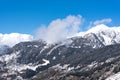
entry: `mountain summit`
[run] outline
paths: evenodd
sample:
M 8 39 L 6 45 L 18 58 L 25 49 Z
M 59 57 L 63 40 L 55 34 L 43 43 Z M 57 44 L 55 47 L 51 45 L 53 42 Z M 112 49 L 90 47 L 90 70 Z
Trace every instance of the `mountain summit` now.
M 103 24 L 99 25 L 98 25 L 92 28 L 85 32 L 81 32 L 74 36 L 78 36 L 87 37 L 85 36 L 93 37 L 91 36 L 95 35 L 99 40 L 100 41 L 105 45 L 109 45 L 113 44 L 120 43 L 120 27 L 109 27 Z M 93 35 L 91 35 L 92 33 Z

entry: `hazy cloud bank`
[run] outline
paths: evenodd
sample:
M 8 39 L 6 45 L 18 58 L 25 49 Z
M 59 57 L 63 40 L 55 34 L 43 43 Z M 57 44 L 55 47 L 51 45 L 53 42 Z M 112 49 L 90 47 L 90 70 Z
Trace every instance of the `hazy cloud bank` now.
M 0 34 L 0 46 L 3 45 L 7 45 L 11 47 L 20 42 L 28 41 L 32 41 L 33 40 L 33 36 L 26 34 L 15 33 L 11 33 L 9 34 Z
M 82 24 L 82 17 L 80 15 L 74 16 L 70 15 L 65 18 L 63 19 L 58 19 L 54 20 L 47 26 L 42 26 L 37 30 L 36 34 L 38 39 L 42 39 L 46 41 L 48 43 L 54 43 L 65 39 L 69 36 L 71 36 L 77 33 L 78 31 L 79 33 L 81 22 Z

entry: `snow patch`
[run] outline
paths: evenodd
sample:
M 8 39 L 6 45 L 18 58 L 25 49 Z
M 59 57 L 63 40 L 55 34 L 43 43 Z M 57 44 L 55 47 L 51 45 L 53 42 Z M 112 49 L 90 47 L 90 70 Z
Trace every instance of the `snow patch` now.
M 21 52 L 19 51 L 18 51 L 14 53 L 1 56 L 0 57 L 0 61 L 2 62 L 6 62 L 7 63 L 12 60 L 14 60 L 19 56 L 17 55 Z
M 44 66 L 51 63 L 50 62 L 49 60 L 43 59 L 44 62 L 46 62 L 41 65 Z
M 55 56 L 51 59 L 55 60 L 57 58 Z
M 53 69 L 58 70 L 65 72 L 68 72 L 76 68 L 72 67 L 69 67 L 70 64 L 65 64 L 62 66 L 59 64 L 56 65 L 51 68 L 55 68 Z
M 54 50 L 63 45 L 64 44 L 60 44 L 58 45 L 53 47 L 47 54 L 48 55 L 50 55 Z
M 39 46 L 38 45 L 34 45 L 34 47 L 38 48 Z
M 75 48 L 81 48 L 81 46 L 70 46 L 68 47 Z
M 93 62 L 86 67 L 90 68 L 97 67 L 98 66 L 98 62 L 94 61 L 96 62 Z
M 117 57 L 115 58 L 110 58 L 105 61 L 105 63 L 108 63 L 116 59 L 117 59 Z
M 44 63 L 42 64 L 35 65 L 31 63 L 29 64 L 16 64 L 18 63 L 14 64 L 7 66 L 7 67 L 10 71 L 11 72 L 15 71 L 19 71 L 19 72 L 23 70 L 30 69 L 35 71 L 37 67 L 42 66 L 44 66 L 50 64 L 49 60 L 43 59 Z
M 105 80 L 120 80 L 120 72 L 117 73 L 113 75 L 112 75 Z

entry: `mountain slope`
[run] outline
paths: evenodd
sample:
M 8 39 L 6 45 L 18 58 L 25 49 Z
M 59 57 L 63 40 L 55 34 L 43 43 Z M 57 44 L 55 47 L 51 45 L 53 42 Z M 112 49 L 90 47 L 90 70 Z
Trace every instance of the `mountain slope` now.
M 74 36 L 80 36 L 85 37 L 89 35 L 89 37 L 86 38 L 91 38 L 93 35 L 90 36 L 91 33 L 92 34 L 96 35 L 97 39 L 101 42 L 102 42 L 103 45 L 108 45 L 120 43 L 120 27 L 107 27 L 106 25 L 102 24 L 97 26 L 96 26 L 85 32 L 81 32 Z
M 78 80 L 82 77 L 84 76 L 84 77 L 88 76 L 89 78 L 89 80 L 92 78 L 94 78 L 94 76 L 91 77 L 91 74 L 95 74 L 94 72 L 98 71 L 100 67 L 100 70 L 108 68 L 110 71 L 111 69 L 113 64 L 118 66 L 120 53 L 119 48 L 120 50 L 120 45 L 116 45 L 106 46 L 99 48 L 92 48 L 92 46 L 84 44 L 86 43 L 84 42 L 83 44 L 84 39 L 82 38 L 80 39 L 79 39 L 76 41 L 80 40 L 81 44 L 79 44 L 74 41 L 70 44 L 64 44 L 60 45 L 61 43 L 59 44 L 49 45 L 49 47 L 46 43 L 42 42 L 25 42 L 20 43 L 13 47 L 13 51 L 12 53 L 7 55 L 3 55 L 1 58 L 0 56 L 1 64 L 1 73 L 3 73 L 1 76 L 2 78 L 3 74 L 7 73 L 7 76 L 5 77 L 10 77 L 10 75 L 16 75 L 16 77 L 20 76 L 23 78 L 29 78 L 35 75 L 39 78 L 43 80 L 49 80 L 50 77 L 40 78 L 41 74 L 44 74 L 52 76 L 51 74 L 47 74 L 46 70 L 49 71 L 49 70 L 53 72 L 55 71 L 56 77 L 64 76 L 61 78 L 67 78 L 67 75 L 69 75 L 68 77 L 72 76 L 78 78 Z M 100 73 L 98 77 L 104 76 Z M 34 80 L 38 80 L 37 79 L 33 77 L 32 79 Z M 54 79 L 52 80 L 60 80 L 58 79 L 52 78 Z M 4 72 L 4 70 L 7 70 L 7 69 L 9 70 Z M 114 71 L 111 71 L 111 75 L 113 72 Z M 104 71 L 103 73 L 105 74 L 106 72 Z M 13 78 L 11 79 L 17 79 L 15 78 L 11 77 Z M 49 54 L 47 53 L 52 52 Z M 57 48 L 54 47 L 58 46 L 57 47 Z M 62 72 L 63 75 L 61 75 Z M 44 76 L 45 75 L 41 76 L 44 77 Z M 74 42 L 74 47 L 73 45 Z M 42 49 L 45 48 L 44 50 Z M 42 52 L 40 51 L 43 50 Z M 12 73 L 14 74 L 9 74 Z M 61 73 L 58 75 L 57 74 Z M 79 75 L 82 74 L 84 75 Z M 57 73 L 56 71 L 57 69 Z M 108 76 L 107 74 L 106 76 Z
M 100 26 L 95 27 L 86 32 L 81 35 L 78 35 L 82 33 L 80 33 L 76 36 L 72 37 L 60 42 L 52 44 L 48 44 L 44 41 L 41 40 L 37 41 L 21 42 L 12 47 L 13 48 L 7 47 L 3 48 L 3 50 L 0 50 L 2 54 L 3 52 L 5 53 L 0 56 L 0 80 L 4 80 L 8 79 L 13 80 L 25 80 L 23 79 L 32 80 L 103 80 L 107 80 L 112 79 L 111 76 L 112 75 L 118 74 L 119 76 L 120 66 L 120 34 L 119 27 L 117 28 L 108 28 L 108 27 L 104 25 L 100 25 Z
M 74 55 L 76 54 L 74 54 L 70 56 L 74 56 L 74 60 L 73 58 L 69 58 L 69 60 L 67 63 L 68 56 L 66 59 L 66 63 L 62 64 L 58 64 L 52 67 L 51 67 L 47 70 L 43 71 L 43 72 L 38 74 L 32 78 L 30 79 L 33 80 L 40 80 L 38 79 L 46 80 L 94 80 L 92 79 L 99 80 L 104 80 L 111 75 L 116 73 L 120 71 L 119 69 L 120 67 L 120 53 L 119 48 L 120 50 L 120 45 L 110 45 L 112 46 L 107 46 L 102 48 L 96 49 L 92 51 L 89 51 L 87 48 L 88 52 L 81 53 L 81 55 L 79 52 L 77 56 Z

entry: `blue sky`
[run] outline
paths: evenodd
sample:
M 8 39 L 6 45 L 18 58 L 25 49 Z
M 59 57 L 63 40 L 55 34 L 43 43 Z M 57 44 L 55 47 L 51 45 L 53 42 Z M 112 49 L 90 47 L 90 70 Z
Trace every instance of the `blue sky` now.
M 10 33 L 14 32 L 23 33 L 34 34 L 35 30 L 41 26 L 41 24 L 43 24 L 48 25 L 51 21 L 56 19 L 59 18 L 64 18 L 69 15 L 76 15 L 80 14 L 85 20 L 83 27 L 82 25 L 83 30 L 86 28 L 90 21 L 93 21 L 102 19 L 106 18 L 110 18 L 112 19 L 112 23 L 108 24 L 111 26 L 119 26 L 120 24 L 120 4 L 119 6 L 120 0 L 0 0 L 0 33 Z

